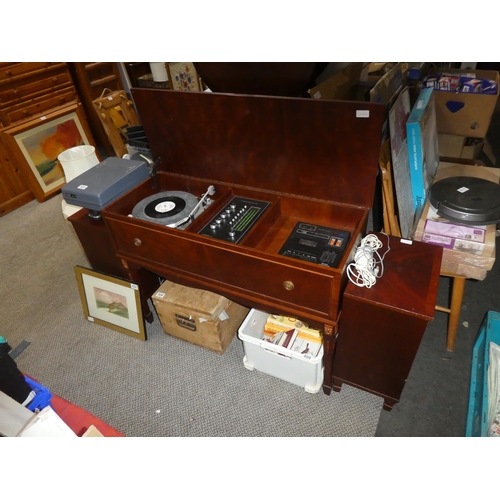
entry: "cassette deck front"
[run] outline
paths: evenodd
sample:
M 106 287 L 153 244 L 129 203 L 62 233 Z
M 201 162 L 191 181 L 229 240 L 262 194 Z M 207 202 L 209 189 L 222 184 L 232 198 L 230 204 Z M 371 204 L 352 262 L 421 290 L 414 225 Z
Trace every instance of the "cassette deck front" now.
M 351 236 L 350 232 L 302 222 L 298 222 L 287 240 L 279 252 L 279 254 L 293 258 L 331 267 L 337 267 L 343 255 Z

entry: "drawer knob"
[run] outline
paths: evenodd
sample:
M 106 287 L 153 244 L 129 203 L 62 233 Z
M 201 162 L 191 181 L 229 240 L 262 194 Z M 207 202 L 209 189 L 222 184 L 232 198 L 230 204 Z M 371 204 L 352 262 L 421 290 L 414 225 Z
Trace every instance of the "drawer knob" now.
M 293 282 L 289 281 L 285 281 L 283 284 L 284 288 L 288 291 L 290 291 L 294 289 L 294 285 Z
M 138 247 L 142 245 L 142 241 L 138 238 L 134 238 L 134 242 L 135 246 L 139 246 Z

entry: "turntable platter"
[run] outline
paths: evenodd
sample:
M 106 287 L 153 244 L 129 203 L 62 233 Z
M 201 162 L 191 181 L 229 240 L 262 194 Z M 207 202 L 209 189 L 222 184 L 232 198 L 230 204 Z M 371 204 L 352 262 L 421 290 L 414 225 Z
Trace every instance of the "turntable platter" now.
M 139 219 L 163 225 L 167 225 L 175 223 L 188 216 L 196 206 L 198 202 L 197 198 L 192 194 L 182 191 L 164 191 L 152 195 L 144 199 L 137 203 L 132 211 L 132 216 Z

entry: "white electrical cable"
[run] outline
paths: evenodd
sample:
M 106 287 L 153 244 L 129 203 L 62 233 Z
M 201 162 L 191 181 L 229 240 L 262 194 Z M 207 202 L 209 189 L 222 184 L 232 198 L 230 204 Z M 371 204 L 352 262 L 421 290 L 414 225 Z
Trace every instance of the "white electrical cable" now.
M 371 288 L 376 282 L 377 278 L 382 277 L 384 271 L 383 262 L 385 255 L 390 251 L 389 238 L 387 234 L 388 243 L 388 247 L 385 253 L 381 257 L 378 251 L 383 245 L 376 235 L 370 234 L 361 240 L 359 247 L 355 250 L 354 262 L 350 263 L 347 268 L 347 274 L 350 281 L 358 287 L 362 287 Z

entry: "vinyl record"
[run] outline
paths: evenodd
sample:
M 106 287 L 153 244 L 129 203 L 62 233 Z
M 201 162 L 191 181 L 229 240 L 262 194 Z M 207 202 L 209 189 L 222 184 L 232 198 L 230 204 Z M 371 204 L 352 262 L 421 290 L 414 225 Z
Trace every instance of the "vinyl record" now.
M 474 177 L 458 176 L 443 179 L 433 184 L 429 192 L 429 203 L 436 210 L 437 214 L 453 222 L 472 225 L 485 225 L 500 222 L 500 185 L 484 179 Z
M 148 216 L 157 219 L 163 219 L 161 218 L 171 217 L 181 212 L 186 206 L 185 200 L 176 196 L 165 196 L 152 201 L 145 206 L 144 213 Z
M 188 216 L 195 207 L 198 202 L 197 198 L 192 194 L 182 191 L 164 191 L 150 196 L 140 201 L 134 208 L 132 212 L 132 216 L 139 219 L 164 225 L 175 223 Z

